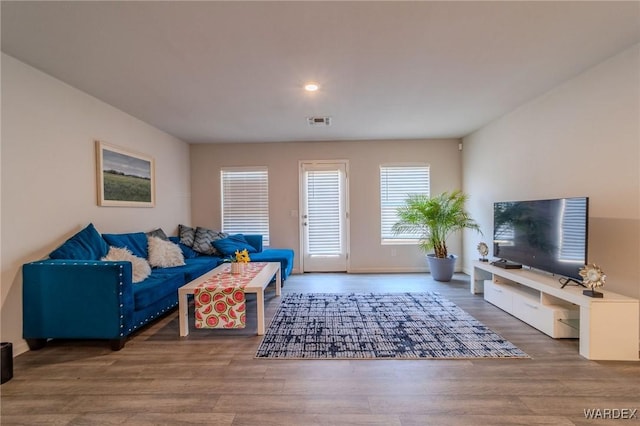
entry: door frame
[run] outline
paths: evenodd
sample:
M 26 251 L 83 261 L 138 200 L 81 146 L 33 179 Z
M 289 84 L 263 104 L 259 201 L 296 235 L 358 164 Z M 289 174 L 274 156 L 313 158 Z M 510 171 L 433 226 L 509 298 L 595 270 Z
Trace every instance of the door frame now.
M 345 214 L 344 223 L 345 240 L 346 262 L 346 272 L 350 273 L 350 228 L 349 185 L 349 177 L 350 173 L 349 164 L 349 160 L 343 159 L 336 159 L 332 160 L 298 160 L 299 200 L 298 229 L 299 235 L 300 273 L 304 273 L 304 243 L 303 214 L 305 210 L 304 201 L 304 182 L 304 165 L 315 165 L 338 164 L 343 165 L 345 170 L 344 185 Z

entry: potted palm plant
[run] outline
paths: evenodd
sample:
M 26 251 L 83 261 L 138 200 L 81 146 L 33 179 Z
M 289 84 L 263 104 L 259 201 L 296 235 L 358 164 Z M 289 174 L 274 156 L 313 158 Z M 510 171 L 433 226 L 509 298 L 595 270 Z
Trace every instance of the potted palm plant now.
M 445 192 L 437 196 L 431 197 L 424 195 L 411 195 L 405 201 L 405 205 L 398 208 L 397 212 L 399 220 L 395 223 L 392 229 L 397 234 L 413 234 L 420 238 L 419 247 L 426 255 L 430 270 L 434 279 L 438 281 L 450 281 L 453 275 L 457 256 L 448 253 L 446 242 L 447 238 L 454 232 L 464 229 L 471 229 L 481 233 L 480 227 L 471 217 L 464 207 L 468 196 L 459 190 L 451 192 Z M 433 249 L 434 253 L 428 253 Z

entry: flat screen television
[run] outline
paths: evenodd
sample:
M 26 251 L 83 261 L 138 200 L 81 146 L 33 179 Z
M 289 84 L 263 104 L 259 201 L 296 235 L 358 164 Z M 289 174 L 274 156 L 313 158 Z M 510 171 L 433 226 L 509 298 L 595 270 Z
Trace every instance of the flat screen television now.
M 588 225 L 588 197 L 539 200 L 494 202 L 494 230 L 493 255 L 503 260 L 518 263 L 536 269 L 582 281 L 578 271 L 587 263 Z

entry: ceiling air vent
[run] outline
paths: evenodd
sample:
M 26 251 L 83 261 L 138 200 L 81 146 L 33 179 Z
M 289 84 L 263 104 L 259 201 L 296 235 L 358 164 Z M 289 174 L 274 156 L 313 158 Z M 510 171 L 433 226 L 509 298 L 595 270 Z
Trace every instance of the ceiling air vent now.
M 309 117 L 307 118 L 309 126 L 327 126 L 331 125 L 331 117 Z

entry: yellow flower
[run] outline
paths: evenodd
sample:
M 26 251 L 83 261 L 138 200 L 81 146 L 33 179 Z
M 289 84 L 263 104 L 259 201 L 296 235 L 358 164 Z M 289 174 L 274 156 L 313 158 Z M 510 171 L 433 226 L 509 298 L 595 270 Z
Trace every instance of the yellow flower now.
M 241 251 L 235 251 L 235 261 L 238 262 L 242 263 L 246 263 L 250 262 L 250 258 L 247 249 L 245 249 Z

